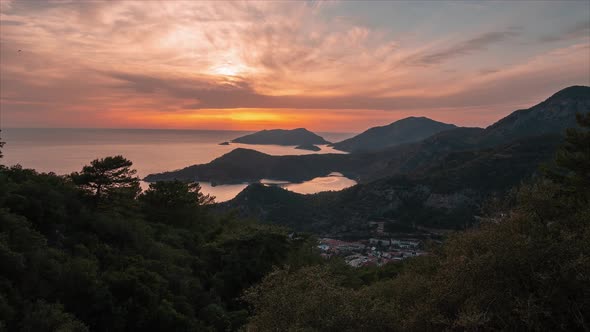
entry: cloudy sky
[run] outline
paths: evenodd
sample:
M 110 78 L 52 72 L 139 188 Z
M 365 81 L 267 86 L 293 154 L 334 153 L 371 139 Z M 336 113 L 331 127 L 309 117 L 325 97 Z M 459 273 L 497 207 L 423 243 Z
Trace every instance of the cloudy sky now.
M 469 126 L 486 126 L 515 110 L 536 104 L 562 88 L 572 85 L 590 85 L 590 1 L 518 1 L 510 2 L 378 1 L 224 2 L 174 1 L 86 2 L 64 1 L 0 0 L 0 94 L 1 126 L 6 127 L 72 127 L 246 129 L 306 127 L 318 131 L 357 131 L 413 115 Z

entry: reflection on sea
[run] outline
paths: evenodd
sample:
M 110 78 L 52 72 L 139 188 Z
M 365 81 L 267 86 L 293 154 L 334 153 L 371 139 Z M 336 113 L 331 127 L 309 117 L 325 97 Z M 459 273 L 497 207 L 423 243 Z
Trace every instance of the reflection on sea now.
M 269 186 L 278 186 L 287 190 L 303 194 L 311 194 L 326 191 L 336 191 L 348 188 L 356 184 L 356 181 L 348 178 L 337 172 L 334 172 L 324 177 L 319 177 L 300 183 L 291 183 L 287 181 L 264 179 L 259 182 Z M 216 202 L 221 202 L 229 200 L 233 198 L 247 187 L 247 183 L 242 184 L 220 185 L 212 186 L 210 182 L 200 182 L 202 192 L 214 196 Z M 142 181 L 142 187 L 145 191 L 150 184 Z
M 264 179 L 260 182 L 267 185 L 276 185 L 291 191 L 303 194 L 311 194 L 326 191 L 338 191 L 352 186 L 356 184 L 356 181 L 348 178 L 337 172 L 333 172 L 326 176 L 322 177 L 317 177 L 311 180 L 300 183 L 293 183 L 282 181 Z

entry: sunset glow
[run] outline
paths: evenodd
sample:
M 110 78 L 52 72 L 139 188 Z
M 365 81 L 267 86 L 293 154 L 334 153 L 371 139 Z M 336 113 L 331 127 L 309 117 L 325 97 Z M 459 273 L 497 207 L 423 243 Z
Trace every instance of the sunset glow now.
M 525 3 L 481 2 L 362 2 L 316 1 L 294 2 L 203 2 L 199 1 L 57 2 L 3 1 L 0 8 L 0 84 L 0 101 L 3 127 L 123 127 L 146 128 L 250 129 L 304 127 L 319 131 L 359 131 L 412 115 L 470 126 L 486 126 L 516 109 L 531 106 L 553 92 L 570 85 L 590 85 L 590 2 L 542 2 L 533 7 Z

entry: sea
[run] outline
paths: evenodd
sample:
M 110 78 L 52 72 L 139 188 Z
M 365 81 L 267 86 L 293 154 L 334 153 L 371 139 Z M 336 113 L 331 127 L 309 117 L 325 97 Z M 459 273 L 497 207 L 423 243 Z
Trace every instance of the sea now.
M 315 152 L 297 149 L 293 146 L 236 144 L 224 145 L 219 144 L 253 132 L 248 131 L 198 130 L 123 129 L 6 128 L 1 131 L 2 141 L 7 142 L 2 151 L 5 157 L 0 162 L 5 165 L 19 164 L 25 168 L 33 168 L 40 172 L 53 172 L 60 175 L 78 171 L 95 159 L 108 156 L 121 155 L 132 161 L 138 176 L 142 178 L 149 174 L 180 169 L 191 165 L 207 163 L 237 148 L 248 148 L 272 155 L 298 155 L 316 153 L 344 153 L 324 145 L 320 145 L 321 151 Z M 332 190 L 342 190 L 357 183 L 353 180 L 345 177 L 338 173 L 333 173 L 326 176 L 317 178 L 301 183 L 292 183 L 263 178 L 262 182 L 268 185 L 276 185 L 298 193 L 309 194 Z M 216 197 L 217 203 L 234 198 L 249 183 L 213 186 L 207 182 L 201 182 L 202 192 Z M 317 133 L 328 141 L 335 142 L 354 136 L 354 133 Z M 142 188 L 146 189 L 149 184 L 142 181 Z

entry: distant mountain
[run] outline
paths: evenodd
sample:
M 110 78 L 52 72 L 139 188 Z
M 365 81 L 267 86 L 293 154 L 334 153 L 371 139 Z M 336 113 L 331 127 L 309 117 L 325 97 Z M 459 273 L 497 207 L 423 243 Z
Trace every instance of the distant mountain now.
M 433 163 L 442 158 L 448 153 L 489 148 L 508 143 L 524 138 L 551 134 L 564 135 L 566 128 L 576 127 L 576 113 L 590 113 L 590 87 L 582 86 L 573 86 L 561 90 L 546 100 L 528 109 L 516 111 L 492 125 L 484 129 L 476 128 L 458 128 L 441 132 L 416 143 L 408 144 L 395 147 L 383 152 L 388 153 L 387 165 L 363 176 L 365 181 L 427 168 Z
M 297 128 L 299 129 L 288 130 L 278 129 L 268 130 L 264 130 L 237 138 L 231 141 L 235 143 L 250 144 L 277 145 L 283 145 L 290 146 L 322 144 L 328 144 L 330 143 L 320 136 L 313 133 L 303 128 Z
M 546 100 L 528 109 L 520 110 L 514 112 L 490 126 L 486 128 L 480 139 L 481 144 L 491 144 L 501 141 L 516 139 L 522 137 L 538 135 L 549 133 L 561 133 L 567 128 L 576 126 L 575 113 L 586 113 L 590 111 L 590 87 L 584 86 L 573 86 L 564 89 L 556 93 Z
M 397 121 L 385 126 L 371 128 L 360 134 L 351 138 L 333 144 L 334 149 L 351 152 L 368 151 L 376 151 L 406 143 L 416 142 L 443 131 L 456 128 L 454 124 L 448 124 L 432 120 L 425 117 L 409 117 Z
M 297 182 L 305 181 L 334 172 L 339 172 L 362 183 L 366 183 L 379 179 L 416 172 L 425 172 L 452 153 L 489 149 L 521 139 L 550 134 L 562 135 L 567 127 L 575 127 L 575 113 L 590 113 L 590 87 L 579 87 L 575 86 L 562 90 L 543 102 L 526 110 L 517 111 L 485 129 L 477 128 L 458 128 L 442 131 L 418 142 L 403 144 L 378 151 L 364 152 L 355 152 L 348 154 L 315 154 L 299 156 L 272 156 L 246 149 L 237 149 L 207 164 L 190 166 L 182 170 L 151 175 L 146 178 L 147 181 L 178 179 L 205 181 L 215 181 L 221 183 L 255 182 L 264 178 Z

